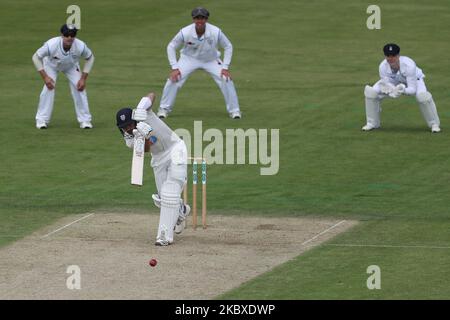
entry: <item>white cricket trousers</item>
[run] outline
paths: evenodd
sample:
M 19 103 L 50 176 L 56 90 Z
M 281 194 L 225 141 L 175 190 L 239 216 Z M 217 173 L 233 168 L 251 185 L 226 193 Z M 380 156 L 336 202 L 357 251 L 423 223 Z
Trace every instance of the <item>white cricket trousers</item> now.
M 201 61 L 185 55 L 181 55 L 178 61 L 179 69 L 181 73 L 181 79 L 177 82 L 173 82 L 168 78 L 163 91 L 159 109 L 163 109 L 168 112 L 171 112 L 173 108 L 178 90 L 182 87 L 191 73 L 198 69 L 202 69 L 210 74 L 220 89 L 225 99 L 226 107 L 228 113 L 241 111 L 240 110 L 238 99 L 234 83 L 231 79 L 227 81 L 221 76 L 221 71 L 223 68 L 223 62 L 219 59 L 207 62 Z
M 87 94 L 86 90 L 80 91 L 77 90 L 76 86 L 81 77 L 80 66 L 75 64 L 72 68 L 62 71 L 66 76 L 69 81 L 70 88 L 74 103 L 77 119 L 79 123 L 84 122 L 90 122 L 92 119 L 89 109 Z M 44 83 L 42 93 L 41 91 L 36 117 L 36 121 L 48 123 L 50 122 L 53 109 L 56 86 L 53 90 L 49 90 Z M 52 78 L 56 85 L 58 70 L 48 64 L 44 64 L 44 69 L 48 76 Z
M 417 86 L 415 96 L 417 101 L 419 105 L 420 110 L 427 124 L 431 129 L 433 125 L 440 125 L 440 120 L 437 111 L 435 103 L 430 93 L 428 92 L 423 78 L 417 79 Z M 371 124 L 375 127 L 379 127 L 380 123 L 380 117 L 381 109 L 380 105 L 382 100 L 389 97 L 389 96 L 381 92 L 380 83 L 383 81 L 381 80 L 374 84 L 373 88 L 376 93 L 376 96 L 373 100 L 366 97 L 366 118 L 367 124 Z M 427 99 L 426 94 L 429 94 L 428 98 Z M 396 85 L 399 83 L 394 83 L 392 84 Z M 425 101 L 424 99 L 425 94 Z
M 180 211 L 180 207 L 182 203 L 181 197 L 181 193 L 187 180 L 187 150 L 184 141 L 181 140 L 173 146 L 168 155 L 164 157 L 168 159 L 153 166 L 156 185 L 161 201 L 160 218 L 157 238 L 159 238 L 163 229 L 166 237 L 171 243 L 173 240 L 173 230 L 177 221 Z

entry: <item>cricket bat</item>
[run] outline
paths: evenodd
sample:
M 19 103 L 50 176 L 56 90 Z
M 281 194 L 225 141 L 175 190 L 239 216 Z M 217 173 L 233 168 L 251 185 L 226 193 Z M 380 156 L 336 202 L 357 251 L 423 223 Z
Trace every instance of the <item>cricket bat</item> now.
M 134 140 L 133 156 L 132 160 L 131 173 L 131 184 L 141 186 L 143 185 L 143 168 L 144 164 L 145 146 L 145 141 L 144 137 L 135 137 Z
M 145 137 L 134 136 L 134 142 L 133 153 L 131 169 L 131 185 L 143 186 L 143 170 L 145 154 Z M 151 100 L 148 95 L 147 97 L 143 97 L 136 108 L 143 109 L 147 111 L 149 110 L 152 104 Z M 133 112 L 132 119 L 134 119 L 134 111 Z

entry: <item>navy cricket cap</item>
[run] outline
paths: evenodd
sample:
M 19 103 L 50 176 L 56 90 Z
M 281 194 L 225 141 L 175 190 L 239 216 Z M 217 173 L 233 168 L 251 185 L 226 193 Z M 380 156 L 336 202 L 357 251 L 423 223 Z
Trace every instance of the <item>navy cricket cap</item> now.
M 123 108 L 119 110 L 116 115 L 116 119 L 117 123 L 116 124 L 118 128 L 124 128 L 135 121 L 135 120 L 132 119 L 132 109 L 130 108 Z
M 390 44 L 386 44 L 383 48 L 383 51 L 385 56 L 394 56 L 399 54 L 400 52 L 400 47 L 396 44 L 392 43 L 388 43 Z
M 193 18 L 203 16 L 201 17 L 209 18 L 209 14 L 208 10 L 202 7 L 198 7 L 194 9 L 193 9 L 191 14 Z
M 65 24 L 61 27 L 60 32 L 65 36 L 66 36 L 70 35 L 74 37 L 76 36 L 78 30 L 75 25 L 71 24 Z

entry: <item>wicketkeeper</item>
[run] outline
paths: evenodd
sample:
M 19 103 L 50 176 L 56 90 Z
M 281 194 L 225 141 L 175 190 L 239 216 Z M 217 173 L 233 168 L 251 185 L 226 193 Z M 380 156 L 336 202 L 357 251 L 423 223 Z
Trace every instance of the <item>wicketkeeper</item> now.
M 380 80 L 373 86 L 366 85 L 364 92 L 365 97 L 366 125 L 362 127 L 362 130 L 369 131 L 380 127 L 381 102 L 385 97 L 398 98 L 403 94 L 406 95 L 415 96 L 422 114 L 426 122 L 432 133 L 437 133 L 441 131 L 440 126 L 440 122 L 435 103 L 430 92 L 427 91 L 424 80 L 425 76 L 420 68 L 418 68 L 413 60 L 405 56 L 400 56 L 400 47 L 392 43 L 384 46 L 383 51 L 386 59 L 381 62 L 379 68 Z
M 127 108 L 120 109 L 116 114 L 117 125 L 123 137 L 126 144 L 129 148 L 133 148 L 134 142 L 134 138 L 137 134 L 145 138 L 145 152 L 150 151 L 152 157 L 151 164 L 153 168 L 158 194 L 152 195 L 155 205 L 160 208 L 160 217 L 157 237 L 155 245 L 162 246 L 166 246 L 173 243 L 174 239 L 174 231 L 178 234 L 182 232 L 186 224 L 185 220 L 190 211 L 190 207 L 184 204 L 181 195 L 184 186 L 187 180 L 187 151 L 185 143 L 161 120 L 156 115 L 151 109 L 152 104 L 155 99 L 155 93 L 150 93 L 145 97 L 143 97 L 135 109 Z

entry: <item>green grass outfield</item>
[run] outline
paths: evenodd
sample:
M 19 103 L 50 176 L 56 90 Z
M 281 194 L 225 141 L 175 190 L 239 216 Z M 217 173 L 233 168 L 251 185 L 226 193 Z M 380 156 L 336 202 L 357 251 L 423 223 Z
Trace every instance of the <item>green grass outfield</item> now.
M 244 117 L 241 121 L 228 120 L 220 91 L 208 76 L 200 72 L 191 76 L 178 96 L 174 114 L 166 120 L 171 127 L 192 129 L 194 120 L 203 120 L 203 128 L 280 128 L 280 171 L 274 176 L 259 176 L 259 165 L 210 166 L 209 170 L 208 199 L 210 212 L 280 216 L 319 216 L 361 220 L 358 227 L 220 297 L 253 299 L 450 299 L 450 92 L 449 88 L 450 6 L 447 0 L 415 1 L 377 1 L 382 11 L 382 29 L 369 31 L 366 27 L 368 1 L 297 1 L 221 0 L 200 2 L 212 12 L 210 22 L 221 27 L 235 45 L 231 71 L 235 80 Z M 66 78 L 60 74 L 52 122 L 48 130 L 38 131 L 34 126 L 34 117 L 42 82 L 31 61 L 32 54 L 45 40 L 57 35 L 71 1 L 46 1 L 2 0 L 0 4 L 0 118 L 2 122 L 0 184 L 0 246 L 10 243 L 67 214 L 109 210 L 146 210 L 152 205 L 150 195 L 155 189 L 151 170 L 147 170 L 144 187 L 136 190 L 129 185 L 130 152 L 126 149 L 115 126 L 115 112 L 120 107 L 136 104 L 141 96 L 151 89 L 160 96 L 169 70 L 165 47 L 181 27 L 190 23 L 189 11 L 200 3 L 193 1 L 76 1 L 82 11 L 82 28 L 78 37 L 87 42 L 96 56 L 95 66 L 88 80 L 88 92 L 95 130 L 83 131 L 78 128 Z M 426 74 L 426 83 L 436 102 L 444 132 L 433 136 L 426 127 L 413 97 L 387 101 L 383 105 L 382 130 L 365 134 L 359 130 L 365 121 L 363 85 L 377 81 L 382 46 L 389 41 L 400 43 L 402 54 L 412 57 Z M 382 273 L 382 290 L 368 290 L 366 268 L 370 265 L 379 265 Z

